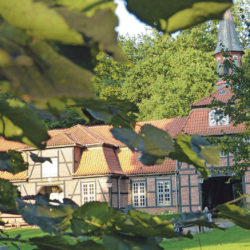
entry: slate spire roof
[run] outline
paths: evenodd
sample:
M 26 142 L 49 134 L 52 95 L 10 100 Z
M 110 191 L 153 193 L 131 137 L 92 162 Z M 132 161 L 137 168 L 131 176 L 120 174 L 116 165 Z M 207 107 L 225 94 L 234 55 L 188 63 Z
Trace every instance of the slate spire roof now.
M 235 27 L 230 9 L 228 9 L 224 14 L 224 18 L 220 21 L 219 25 L 218 42 L 215 50 L 213 54 L 214 55 L 221 52 L 222 51 L 233 51 L 240 52 L 244 53 L 239 41 L 237 33 Z

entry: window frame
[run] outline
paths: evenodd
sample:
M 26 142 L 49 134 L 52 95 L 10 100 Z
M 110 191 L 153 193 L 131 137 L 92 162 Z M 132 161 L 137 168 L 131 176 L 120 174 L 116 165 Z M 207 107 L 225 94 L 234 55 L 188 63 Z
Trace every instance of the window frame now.
M 59 161 L 58 157 L 50 157 L 50 158 L 52 162 L 52 163 L 48 161 L 43 162 L 41 165 L 41 174 L 42 178 L 52 178 L 59 177 Z M 55 168 L 56 170 L 56 174 L 45 174 L 46 167 L 48 168 L 49 167 L 49 168 L 52 166 L 46 166 L 47 165 L 52 165 L 55 163 L 52 161 L 56 160 L 56 164 Z
M 82 204 L 84 204 L 88 202 L 95 201 L 96 201 L 96 183 L 92 181 L 93 182 L 82 182 L 81 185 L 81 192 Z M 90 185 L 93 185 L 93 192 L 94 190 L 93 194 L 90 194 Z M 87 187 L 87 194 L 84 193 L 84 189 L 83 188 L 85 184 Z M 87 198 L 87 200 L 84 199 Z
M 157 206 L 161 206 L 159 207 L 166 206 L 172 206 L 172 184 L 171 179 L 163 179 L 159 180 L 156 180 L 156 202 Z M 163 183 L 163 185 L 162 192 L 159 192 L 159 183 Z M 165 187 L 165 183 L 168 183 L 169 187 L 169 191 L 166 191 Z M 161 203 L 159 202 L 160 198 L 159 197 L 160 195 L 164 195 L 163 196 L 163 202 Z M 165 199 L 167 194 L 168 194 L 169 200 L 167 203 L 166 200 L 164 200 Z
M 217 109 L 213 109 L 209 111 L 208 117 L 209 121 L 207 122 L 209 122 L 209 126 L 211 127 L 220 126 L 226 126 L 230 124 L 230 119 L 229 115 L 224 115 L 224 113 L 222 114 L 216 114 Z M 224 118 L 226 119 L 226 123 L 222 124 L 221 123 Z M 215 118 L 218 116 L 222 117 L 219 119 Z M 213 121 L 212 123 L 212 119 L 216 120 L 215 121 L 215 125 L 214 123 Z
M 142 180 L 143 181 L 132 181 L 131 186 L 132 184 L 132 203 L 133 207 L 146 207 L 147 205 L 147 192 L 146 181 Z M 138 191 L 139 192 L 135 193 L 135 185 L 138 184 Z M 144 192 L 141 192 L 140 186 L 141 186 L 142 183 L 144 187 Z M 141 203 L 142 199 L 141 199 L 144 195 L 144 199 L 143 204 Z M 135 197 L 137 197 L 138 195 L 137 201 L 136 203 L 135 201 Z M 137 203 L 137 206 L 136 204 Z
M 226 158 L 230 155 L 227 153 L 225 153 L 225 151 L 220 151 L 220 158 Z

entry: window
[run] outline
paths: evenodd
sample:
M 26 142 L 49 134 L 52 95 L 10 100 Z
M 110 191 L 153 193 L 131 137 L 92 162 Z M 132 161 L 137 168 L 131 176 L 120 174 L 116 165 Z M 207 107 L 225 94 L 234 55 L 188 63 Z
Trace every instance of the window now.
M 219 58 L 217 61 L 217 71 L 220 78 L 221 78 L 222 74 L 222 68 L 221 61 Z
M 228 153 L 224 152 L 225 151 L 220 151 L 220 157 L 223 158 L 228 157 Z
M 158 206 L 162 206 L 171 205 L 171 185 L 170 181 L 157 181 L 157 204 Z
M 133 206 L 136 207 L 145 207 L 146 205 L 146 187 L 145 182 L 133 182 L 132 187 L 132 192 Z
M 238 57 L 237 56 L 233 56 L 233 62 L 236 67 L 240 66 L 238 64 Z
M 230 61 L 226 58 L 222 58 L 224 59 L 223 63 L 224 75 L 229 75 L 230 67 Z
M 82 186 L 82 192 L 83 204 L 87 202 L 94 201 L 96 200 L 95 195 L 95 183 L 93 182 L 91 183 L 83 183 Z
M 221 111 L 217 110 L 211 110 L 209 113 L 209 126 L 215 126 L 224 125 L 228 125 L 229 123 L 229 116 L 227 115 L 225 116 L 222 111 L 222 113 L 218 113 Z
M 58 175 L 58 158 L 50 158 L 52 162 L 52 163 L 48 161 L 46 161 L 43 163 L 42 164 L 42 176 L 43 178 L 50 177 L 57 177 Z

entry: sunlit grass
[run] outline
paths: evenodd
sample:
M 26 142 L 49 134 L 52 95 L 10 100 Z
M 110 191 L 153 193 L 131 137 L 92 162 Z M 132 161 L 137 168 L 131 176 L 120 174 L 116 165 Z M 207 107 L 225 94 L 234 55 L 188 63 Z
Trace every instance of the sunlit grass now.
M 243 249 L 245 250 L 250 249 L 250 231 L 235 226 L 226 230 L 227 231 L 213 230 L 214 231 L 196 235 L 195 234 L 192 240 L 183 238 L 173 239 L 164 241 L 161 245 L 167 249 L 176 249 L 180 250 L 185 249 L 200 250 L 200 243 L 203 250 L 234 250 Z

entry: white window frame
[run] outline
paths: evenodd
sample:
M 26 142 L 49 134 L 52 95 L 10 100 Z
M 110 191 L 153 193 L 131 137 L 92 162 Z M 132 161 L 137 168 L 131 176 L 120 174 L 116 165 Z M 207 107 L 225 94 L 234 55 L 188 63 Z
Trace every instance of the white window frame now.
M 82 203 L 84 204 L 88 202 L 95 201 L 96 201 L 96 187 L 95 182 L 84 182 L 84 184 L 83 182 L 81 186 L 82 194 Z
M 226 158 L 230 155 L 227 153 L 225 153 L 225 151 L 220 151 L 220 158 Z
M 229 124 L 230 123 L 229 119 L 229 115 L 220 114 L 216 114 L 216 109 L 214 109 L 209 112 L 209 126 L 213 127 L 214 126 L 224 126 Z
M 132 202 L 134 207 L 146 207 L 146 188 L 146 182 L 144 181 L 133 181 L 132 184 Z
M 171 206 L 171 201 L 172 203 L 171 196 L 171 181 L 169 180 L 157 180 L 156 184 L 157 200 L 157 205 L 160 206 Z
M 52 162 L 52 163 L 48 161 L 46 161 L 41 165 L 42 171 L 42 178 L 58 177 L 58 171 L 59 173 L 58 164 L 58 158 L 56 157 L 52 157 L 50 158 Z

